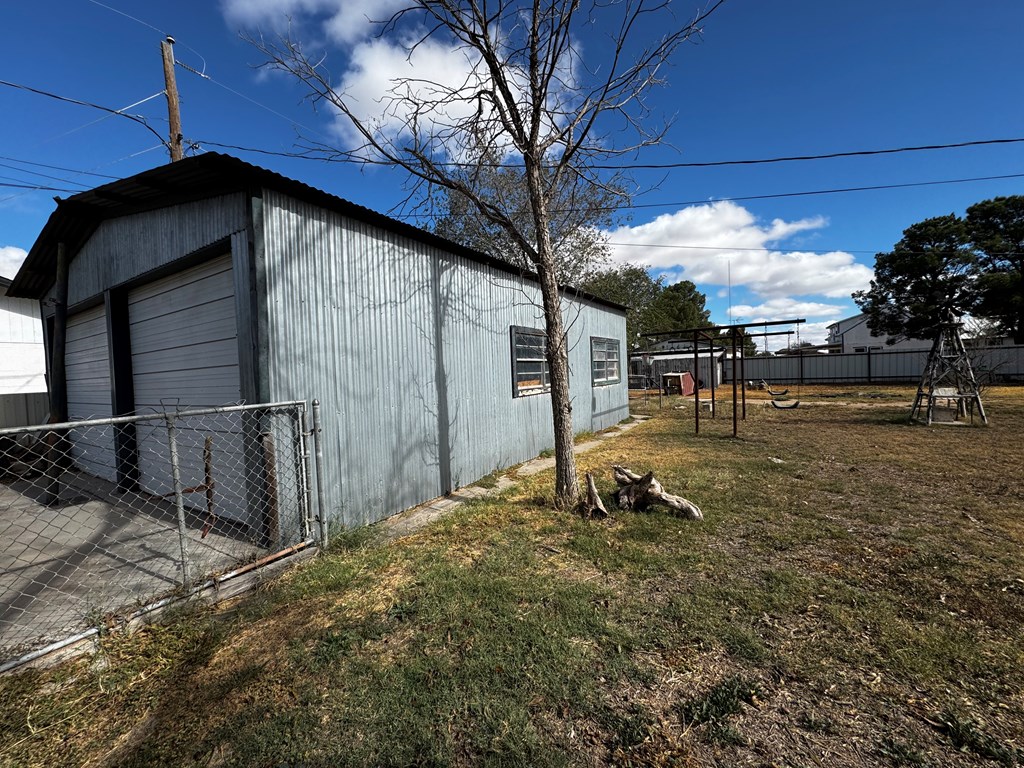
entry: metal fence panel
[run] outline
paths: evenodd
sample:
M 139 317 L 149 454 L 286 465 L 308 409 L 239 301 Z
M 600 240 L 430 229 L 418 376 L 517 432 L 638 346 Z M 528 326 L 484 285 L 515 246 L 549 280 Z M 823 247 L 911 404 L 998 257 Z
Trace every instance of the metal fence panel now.
M 744 378 L 750 381 L 764 380 L 773 385 L 795 384 L 890 383 L 914 383 L 919 381 L 929 352 L 925 350 L 883 350 L 841 354 L 811 354 L 800 356 L 782 356 L 747 358 L 744 362 Z M 975 373 L 989 382 L 1016 381 L 1024 380 L 1024 346 L 968 347 Z M 733 381 L 733 360 L 725 360 L 725 381 Z
M 304 402 L 266 405 L 238 406 L 86 421 L 42 427 L 0 430 L 0 620 L 0 662 L 59 641 L 87 628 L 117 623 L 143 607 L 168 596 L 188 594 L 214 577 L 311 539 L 310 468 Z

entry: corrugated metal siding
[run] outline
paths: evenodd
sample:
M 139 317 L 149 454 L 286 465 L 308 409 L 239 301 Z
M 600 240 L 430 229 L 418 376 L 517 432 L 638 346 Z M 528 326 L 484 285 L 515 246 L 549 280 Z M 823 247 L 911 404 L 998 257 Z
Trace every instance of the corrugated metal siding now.
M 32 344 L 43 345 L 42 327 L 40 321 L 39 303 L 35 300 L 10 297 L 4 293 L 4 289 L 0 288 L 0 342 Z
M 244 194 L 235 194 L 121 217 L 103 222 L 72 260 L 69 269 L 69 306 L 96 296 L 108 288 L 121 284 L 220 240 L 245 227 L 247 218 Z
M 49 398 L 47 392 L 33 392 L 29 393 L 11 394 L 0 395 L 0 428 L 37 425 L 46 423 L 49 413 Z
M 550 397 L 512 398 L 509 328 L 513 325 L 542 327 L 539 290 L 533 284 L 494 269 L 267 190 L 263 199 L 268 316 L 269 399 L 320 398 L 324 423 L 325 491 L 334 517 L 348 526 L 373 521 L 475 480 L 494 469 L 525 460 L 552 445 Z M 569 310 L 574 424 L 578 431 L 608 427 L 628 415 L 626 383 L 593 389 L 590 385 L 590 335 L 619 338 L 625 355 L 625 320 L 620 313 L 575 302 Z

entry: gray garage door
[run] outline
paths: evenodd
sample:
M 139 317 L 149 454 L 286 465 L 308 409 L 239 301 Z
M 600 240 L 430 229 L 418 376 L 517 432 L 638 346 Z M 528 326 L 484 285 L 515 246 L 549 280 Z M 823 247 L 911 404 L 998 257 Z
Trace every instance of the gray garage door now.
M 215 406 L 238 402 L 240 394 L 235 307 L 230 256 L 225 256 L 132 290 L 128 296 L 135 406 L 138 414 Z M 217 516 L 243 522 L 247 520 L 244 485 L 244 459 L 241 446 L 241 426 L 236 415 L 206 417 L 181 423 L 179 451 L 185 488 L 203 484 L 205 477 L 203 446 L 206 437 L 213 437 L 213 465 Z M 166 429 L 157 425 L 138 425 L 140 485 L 149 492 L 162 495 L 173 491 Z M 202 505 L 201 493 L 192 502 Z
M 69 421 L 95 418 L 108 418 L 112 415 L 110 373 L 105 308 L 101 305 L 68 317 L 66 347 L 67 401 Z M 84 430 L 74 430 L 69 435 L 73 457 L 78 467 L 89 474 L 111 481 L 116 481 L 113 430 L 109 427 L 97 427 Z

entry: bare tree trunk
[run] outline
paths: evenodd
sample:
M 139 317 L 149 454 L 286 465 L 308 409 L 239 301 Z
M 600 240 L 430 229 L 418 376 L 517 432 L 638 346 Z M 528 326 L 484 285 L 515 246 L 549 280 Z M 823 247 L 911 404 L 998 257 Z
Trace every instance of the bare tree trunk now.
M 556 474 L 555 501 L 557 508 L 565 510 L 571 509 L 579 502 L 579 484 L 577 468 L 575 462 L 574 437 L 569 380 L 568 349 L 561 309 L 561 302 L 554 270 L 540 265 L 539 271 L 548 343 L 547 351 L 550 374 Z

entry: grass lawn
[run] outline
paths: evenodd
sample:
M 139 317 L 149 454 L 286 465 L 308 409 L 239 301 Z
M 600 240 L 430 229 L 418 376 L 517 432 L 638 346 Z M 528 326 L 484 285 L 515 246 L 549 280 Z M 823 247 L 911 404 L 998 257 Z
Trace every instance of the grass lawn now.
M 1024 766 L 1024 388 L 991 388 L 984 394 L 990 427 L 906 425 L 913 389 L 846 389 L 804 388 L 797 410 L 778 411 L 752 401 L 734 440 L 728 402 L 693 435 L 692 406 L 673 397 L 646 423 L 578 458 L 582 470 L 596 471 L 601 492 L 610 495 L 612 463 L 655 472 L 666 488 L 699 504 L 707 520 L 695 524 L 661 513 L 618 513 L 612 521 L 590 522 L 551 510 L 551 471 L 524 480 L 498 497 L 465 505 L 437 524 L 397 541 L 381 542 L 374 527 L 341 535 L 329 552 L 233 605 L 186 613 L 127 637 L 107 636 L 99 658 L 0 678 L 0 765 L 219 766 L 521 765 L 722 766 Z

